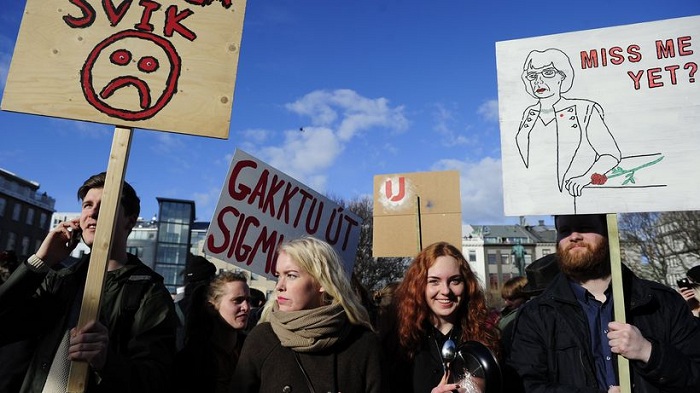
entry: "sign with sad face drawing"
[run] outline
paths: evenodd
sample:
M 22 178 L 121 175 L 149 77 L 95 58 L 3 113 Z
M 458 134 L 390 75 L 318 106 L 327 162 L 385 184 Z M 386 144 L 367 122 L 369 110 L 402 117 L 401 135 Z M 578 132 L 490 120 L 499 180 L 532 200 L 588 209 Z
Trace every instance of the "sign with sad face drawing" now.
M 142 128 L 227 139 L 246 0 L 70 0 L 28 0 L 12 60 L 1 109 L 13 111 L 96 122 L 132 128 Z

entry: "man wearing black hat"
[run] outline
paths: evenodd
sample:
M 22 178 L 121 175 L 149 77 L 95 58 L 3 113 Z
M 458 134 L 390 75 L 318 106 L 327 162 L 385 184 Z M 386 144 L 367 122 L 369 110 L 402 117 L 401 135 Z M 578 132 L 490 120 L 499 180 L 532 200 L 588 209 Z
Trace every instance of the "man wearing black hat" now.
M 634 392 L 700 392 L 700 329 L 682 298 L 672 289 L 650 281 L 640 279 L 622 265 L 627 324 L 613 321 L 613 307 L 606 219 L 604 215 L 555 216 L 557 232 L 557 259 L 561 272 L 541 295 L 527 303 L 521 310 L 516 323 L 511 353 L 508 362 L 522 378 L 526 392 L 620 392 L 616 356 L 621 355 L 628 359 Z

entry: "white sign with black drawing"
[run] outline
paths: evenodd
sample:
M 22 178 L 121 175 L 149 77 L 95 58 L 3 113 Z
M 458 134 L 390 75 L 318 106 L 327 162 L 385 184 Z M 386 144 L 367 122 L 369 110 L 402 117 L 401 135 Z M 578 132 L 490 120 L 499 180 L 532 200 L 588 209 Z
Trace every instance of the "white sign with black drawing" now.
M 700 58 L 700 16 L 500 42 L 496 43 L 505 212 L 509 216 L 526 215 L 681 210 L 700 210 L 700 198 L 690 197 L 700 193 L 700 180 L 692 174 L 700 167 L 700 75 L 696 75 Z

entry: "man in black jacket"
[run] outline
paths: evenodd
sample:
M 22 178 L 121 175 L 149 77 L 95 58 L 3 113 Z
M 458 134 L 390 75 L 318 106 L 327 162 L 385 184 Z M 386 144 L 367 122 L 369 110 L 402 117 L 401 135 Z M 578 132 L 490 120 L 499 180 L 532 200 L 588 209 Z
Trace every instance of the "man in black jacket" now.
M 511 354 L 508 360 L 522 378 L 527 392 L 620 392 L 616 356 L 623 356 L 628 359 L 634 392 L 700 392 L 700 329 L 682 298 L 672 289 L 650 281 L 640 279 L 622 265 L 627 324 L 613 321 L 611 277 L 606 220 L 604 215 L 555 216 L 557 231 L 557 256 L 561 272 L 541 295 L 527 303 L 521 310 L 516 322 Z
M 70 254 L 75 245 L 74 233 L 82 233 L 82 239 L 90 248 L 94 241 L 106 176 L 104 172 L 88 178 L 78 190 L 82 208 L 79 219 L 62 223 L 49 232 L 37 251 L 18 267 L 0 289 L 0 345 L 30 338 L 36 339 L 37 345 L 20 390 L 21 393 L 66 392 L 66 365 L 71 360 L 88 362 L 91 370 L 86 392 L 139 392 L 150 393 L 164 391 L 175 356 L 175 332 L 177 320 L 172 300 L 159 275 L 146 266 L 136 257 L 126 252 L 127 238 L 135 224 L 140 210 L 140 202 L 133 188 L 125 181 L 118 209 L 103 291 L 99 320 L 90 321 L 79 330 L 76 326 L 89 263 L 89 254 L 68 268 L 55 271 L 55 267 Z

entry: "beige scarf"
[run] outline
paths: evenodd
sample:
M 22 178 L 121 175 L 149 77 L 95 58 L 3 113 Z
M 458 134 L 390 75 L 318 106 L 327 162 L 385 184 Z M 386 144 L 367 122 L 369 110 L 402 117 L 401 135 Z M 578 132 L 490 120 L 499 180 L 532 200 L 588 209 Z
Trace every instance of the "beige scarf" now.
M 289 348 L 296 352 L 316 352 L 321 351 L 332 346 L 346 337 L 350 331 L 351 327 L 344 310 L 340 304 L 335 304 L 307 310 L 282 312 L 278 310 L 277 305 L 273 306 L 269 319 L 272 329 L 281 342 L 282 346 Z

